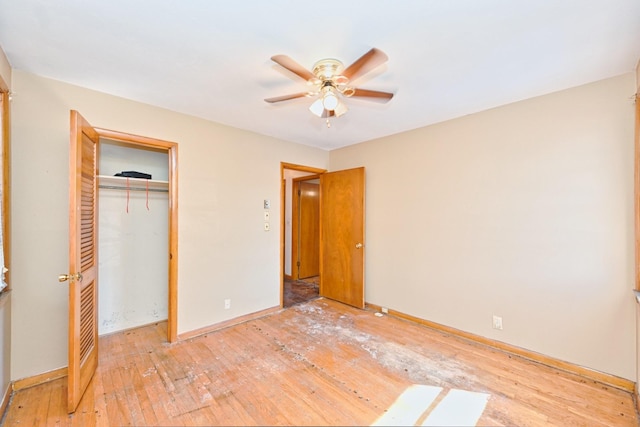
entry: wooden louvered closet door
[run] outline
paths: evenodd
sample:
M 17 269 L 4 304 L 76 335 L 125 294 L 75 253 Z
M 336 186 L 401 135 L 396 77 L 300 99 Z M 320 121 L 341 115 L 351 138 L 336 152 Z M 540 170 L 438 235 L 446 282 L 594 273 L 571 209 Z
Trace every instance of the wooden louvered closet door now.
M 69 354 L 68 377 L 68 413 L 75 411 L 96 369 L 98 360 L 97 283 L 98 264 L 97 259 L 97 188 L 96 183 L 98 134 L 78 112 L 71 110 L 70 169 L 69 240 Z

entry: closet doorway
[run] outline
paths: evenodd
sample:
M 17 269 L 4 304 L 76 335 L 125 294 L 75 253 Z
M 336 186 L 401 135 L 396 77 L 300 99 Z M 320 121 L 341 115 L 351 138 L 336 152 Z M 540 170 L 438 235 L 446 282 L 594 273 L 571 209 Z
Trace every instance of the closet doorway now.
M 100 315 L 101 326 L 105 327 L 115 323 L 122 327 L 127 321 L 138 322 L 140 326 L 145 324 L 143 319 L 150 320 L 145 323 L 153 323 L 153 318 L 163 315 L 167 322 L 167 342 L 177 342 L 177 147 L 176 143 L 103 129 L 95 128 L 99 136 L 99 150 L 102 155 L 109 154 L 110 159 L 99 159 L 98 164 L 103 167 L 103 160 L 112 169 L 100 171 L 97 179 L 99 200 L 108 193 L 114 196 L 114 191 L 118 191 L 122 210 L 128 216 L 152 211 L 159 214 L 163 211 L 164 216 L 154 218 L 156 225 L 153 230 L 147 230 L 147 234 L 157 234 L 157 243 L 163 247 L 164 259 L 159 260 L 159 265 L 134 266 L 137 272 L 145 269 L 164 270 L 148 277 L 145 281 L 151 283 L 148 287 L 155 289 L 152 301 L 148 301 L 146 306 L 138 306 L 144 313 L 137 319 L 125 319 L 127 307 L 120 304 L 120 309 Z M 121 177 L 106 177 L 113 170 L 118 154 L 126 153 L 131 156 L 122 162 L 121 171 L 132 170 L 124 165 L 129 165 L 138 169 L 151 168 L 152 181 Z M 125 292 L 126 287 L 136 286 L 138 277 L 133 276 L 126 272 L 122 272 L 125 282 L 118 285 L 121 292 Z M 146 245 L 143 234 L 130 242 L 135 245 Z M 104 231 L 99 228 L 97 233 L 101 239 L 104 235 Z M 113 210 L 114 200 L 108 200 L 109 208 Z M 110 260 L 115 266 L 121 265 L 118 260 Z M 136 247 L 127 249 L 131 251 L 144 250 Z M 119 298 L 112 294 L 112 307 L 114 307 L 113 298 Z M 99 217 L 99 225 L 104 225 L 102 219 Z M 158 302 L 164 297 L 166 304 Z M 161 160 L 165 162 L 165 167 L 160 165 Z M 113 180 L 120 180 L 114 186 Z M 153 284 L 153 280 L 163 280 Z M 126 225 L 132 230 L 132 224 Z M 154 170 L 159 173 L 154 177 Z M 115 234 L 113 229 L 110 238 Z M 130 292 L 129 297 L 135 296 Z M 164 289 L 158 290 L 161 285 Z
M 168 316 L 168 230 L 169 204 L 168 189 L 168 153 L 164 150 L 134 146 L 100 137 L 98 148 L 98 284 L 98 335 L 105 335 L 154 323 L 167 321 Z M 142 175 L 146 178 L 127 177 L 118 175 Z

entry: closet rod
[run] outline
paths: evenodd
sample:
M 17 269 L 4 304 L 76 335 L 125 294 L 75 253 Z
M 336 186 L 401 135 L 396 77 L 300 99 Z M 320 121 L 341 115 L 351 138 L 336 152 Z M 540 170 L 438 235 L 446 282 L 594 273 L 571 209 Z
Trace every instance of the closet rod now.
M 161 189 L 149 188 L 149 189 L 142 187 L 128 187 L 130 188 L 119 186 L 100 185 L 97 187 L 105 189 L 125 190 L 134 191 L 163 192 L 168 193 L 168 189 Z

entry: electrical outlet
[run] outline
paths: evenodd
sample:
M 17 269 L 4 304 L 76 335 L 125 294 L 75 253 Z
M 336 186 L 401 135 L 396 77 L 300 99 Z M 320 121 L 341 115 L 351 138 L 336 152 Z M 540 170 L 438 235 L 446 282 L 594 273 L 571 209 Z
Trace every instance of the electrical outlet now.
M 226 309 L 230 309 L 231 305 L 231 299 L 225 299 L 224 302 L 224 308 Z
M 502 317 L 495 315 L 493 315 L 493 328 L 495 329 L 502 330 L 503 328 Z
M 270 231 L 270 226 L 269 222 L 264 222 L 264 231 Z
M 265 211 L 264 214 L 264 221 L 269 221 L 270 219 L 270 213 L 267 211 Z

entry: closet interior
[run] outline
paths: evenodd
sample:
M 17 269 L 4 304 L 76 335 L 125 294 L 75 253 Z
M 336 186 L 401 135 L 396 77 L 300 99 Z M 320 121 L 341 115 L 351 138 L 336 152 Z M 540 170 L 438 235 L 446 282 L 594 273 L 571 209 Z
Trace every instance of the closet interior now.
M 142 148 L 102 138 L 99 145 L 98 186 L 98 254 L 99 267 L 98 282 L 99 286 L 98 305 L 99 334 L 102 335 L 165 320 L 168 316 L 169 210 L 168 183 L 168 153 L 164 151 Z M 151 179 L 146 179 L 114 176 L 128 171 L 135 171 L 151 175 Z

